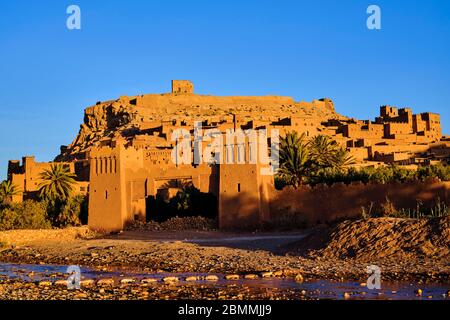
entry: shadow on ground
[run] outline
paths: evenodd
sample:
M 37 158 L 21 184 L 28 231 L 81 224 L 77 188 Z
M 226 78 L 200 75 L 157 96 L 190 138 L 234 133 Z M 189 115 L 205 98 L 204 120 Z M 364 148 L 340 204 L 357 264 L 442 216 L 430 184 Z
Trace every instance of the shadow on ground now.
M 128 240 L 136 240 L 154 242 L 173 242 L 178 241 L 195 244 L 202 246 L 213 247 L 225 247 L 237 249 L 254 250 L 260 250 L 267 251 L 278 254 L 280 248 L 305 238 L 309 234 L 308 230 L 292 232 L 266 232 L 242 233 L 218 231 L 197 231 L 126 231 L 119 234 L 106 236 L 107 239 Z

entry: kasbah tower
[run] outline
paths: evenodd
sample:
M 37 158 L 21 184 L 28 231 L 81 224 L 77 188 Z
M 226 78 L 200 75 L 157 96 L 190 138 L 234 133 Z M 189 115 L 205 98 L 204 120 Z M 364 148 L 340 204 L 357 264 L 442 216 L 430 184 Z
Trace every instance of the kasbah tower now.
M 172 155 L 178 143 L 171 138 L 175 130 L 184 129 L 193 135 L 196 125 L 201 124 L 204 131 L 212 129 L 225 136 L 227 130 L 267 130 L 267 141 L 257 143 L 270 146 L 271 131 L 276 130 L 283 136 L 286 132 L 295 131 L 308 137 L 327 135 L 347 149 L 357 162 L 356 166 L 376 166 L 394 163 L 411 166 L 438 162 L 450 156 L 450 139 L 442 134 L 439 114 L 431 113 L 413 114 L 412 109 L 381 106 L 379 116 L 373 121 L 351 119 L 336 113 L 332 100 L 326 98 L 309 102 L 295 102 L 291 97 L 275 96 L 216 96 L 195 94 L 193 82 L 185 80 L 173 80 L 171 93 L 122 96 L 115 100 L 99 102 L 85 110 L 84 121 L 76 138 L 69 146 L 63 146 L 55 161 L 67 166 L 77 177 L 76 192 L 89 196 L 89 227 L 104 231 L 117 231 L 133 220 L 145 220 L 158 212 L 153 200 L 158 197 L 168 199 L 174 196 L 183 185 L 191 184 L 202 193 L 214 197 L 220 228 L 254 226 L 269 219 L 275 192 L 273 175 L 262 174 L 265 164 L 251 160 L 251 139 L 246 139 L 242 145 L 224 144 L 219 156 L 226 160 L 219 163 L 185 163 L 178 158 L 184 156 L 178 153 L 174 162 Z M 22 161 L 10 160 L 8 166 L 8 179 L 19 187 L 23 194 L 13 197 L 16 203 L 36 196 L 40 172 L 50 167 L 53 163 L 37 163 L 33 157 L 23 157 Z M 208 141 L 203 141 L 202 150 L 208 147 Z

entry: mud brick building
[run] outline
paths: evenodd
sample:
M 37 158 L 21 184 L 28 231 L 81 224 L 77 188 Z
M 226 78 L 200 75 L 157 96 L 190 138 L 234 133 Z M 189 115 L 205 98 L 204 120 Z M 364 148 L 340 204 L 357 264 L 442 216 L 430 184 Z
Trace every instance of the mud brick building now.
M 413 114 L 412 109 L 381 106 L 379 116 L 374 121 L 350 119 L 337 113 L 332 100 L 327 98 L 306 102 L 295 102 L 291 97 L 273 96 L 229 96 L 223 97 L 194 94 L 194 84 L 186 80 L 173 80 L 171 93 L 123 96 L 115 100 L 100 102 L 86 109 L 84 121 L 76 138 L 70 145 L 61 147 L 61 153 L 55 160 L 69 167 L 77 176 L 76 192 L 89 195 L 89 224 L 92 228 L 109 231 L 120 230 L 130 221 L 147 219 L 159 213 L 154 201 L 157 197 L 169 201 L 184 185 L 191 184 L 203 194 L 214 196 L 221 228 L 252 226 L 271 219 L 276 212 L 300 208 L 310 216 L 313 209 L 304 202 L 302 207 L 295 203 L 300 195 L 312 203 L 321 201 L 316 190 L 284 191 L 280 193 L 274 190 L 273 176 L 262 174 L 268 165 L 252 158 L 252 143 L 248 137 L 236 145 L 224 145 L 210 154 L 215 157 L 239 159 L 239 163 L 232 161 L 194 163 L 195 154 L 190 162 L 181 161 L 187 155 L 176 152 L 177 142 L 172 139 L 176 130 L 182 129 L 193 135 L 199 122 L 203 131 L 209 130 L 225 137 L 228 130 L 266 130 L 268 139 L 257 143 L 270 147 L 272 130 L 276 130 L 282 135 L 292 130 L 310 137 L 317 135 L 328 135 L 349 151 L 357 161 L 357 166 L 375 166 L 393 163 L 404 165 L 428 164 L 449 158 L 450 140 L 442 135 L 440 115 L 432 113 Z M 32 157 L 24 157 L 22 163 L 16 159 L 9 162 L 8 179 L 17 185 L 23 193 L 13 200 L 20 201 L 36 192 L 40 173 L 52 163 L 36 163 Z M 347 190 L 354 197 L 356 192 L 367 194 L 361 186 L 349 186 Z M 211 145 L 211 139 L 205 139 L 200 150 L 203 154 Z M 441 197 L 447 197 L 447 189 L 437 188 Z

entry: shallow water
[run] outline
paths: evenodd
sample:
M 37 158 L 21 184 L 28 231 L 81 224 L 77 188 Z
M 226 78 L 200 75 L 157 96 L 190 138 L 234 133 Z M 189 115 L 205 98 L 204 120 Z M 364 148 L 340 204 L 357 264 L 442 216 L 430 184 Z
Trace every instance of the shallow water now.
M 344 292 L 351 293 L 351 299 L 428 300 L 438 300 L 449 299 L 444 295 L 450 288 L 450 283 L 437 283 L 419 284 L 407 282 L 382 282 L 380 290 L 371 290 L 357 282 L 341 282 L 330 280 L 310 280 L 302 283 L 298 283 L 289 278 L 261 278 L 253 280 L 243 279 L 236 281 L 231 281 L 225 280 L 221 274 L 216 274 L 221 279 L 217 282 L 199 281 L 194 283 L 183 281 L 186 276 L 204 276 L 207 274 L 199 273 L 147 273 L 126 269 L 114 269 L 111 271 L 106 271 L 96 270 L 92 268 L 81 268 L 82 276 L 83 279 L 91 279 L 112 278 L 116 279 L 125 278 L 133 278 L 137 281 L 148 277 L 161 279 L 168 276 L 177 276 L 181 280 L 177 285 L 197 285 L 224 286 L 232 284 L 244 285 L 251 289 L 269 288 L 305 290 L 308 297 L 318 299 L 344 299 Z M 2 278 L 19 279 L 23 281 L 32 282 L 46 280 L 57 281 L 55 280 L 67 279 L 67 266 L 45 265 L 0 264 L 0 283 Z M 421 297 L 416 296 L 414 292 L 418 288 L 422 289 L 423 293 Z

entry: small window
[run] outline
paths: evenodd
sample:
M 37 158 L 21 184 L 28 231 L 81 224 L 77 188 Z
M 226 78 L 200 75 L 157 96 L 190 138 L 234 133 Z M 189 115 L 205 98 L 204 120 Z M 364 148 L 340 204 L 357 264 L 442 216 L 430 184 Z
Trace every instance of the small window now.
M 241 192 L 241 185 L 242 184 L 238 183 L 237 188 L 238 192 Z
M 108 191 L 105 191 L 105 199 L 108 199 Z

